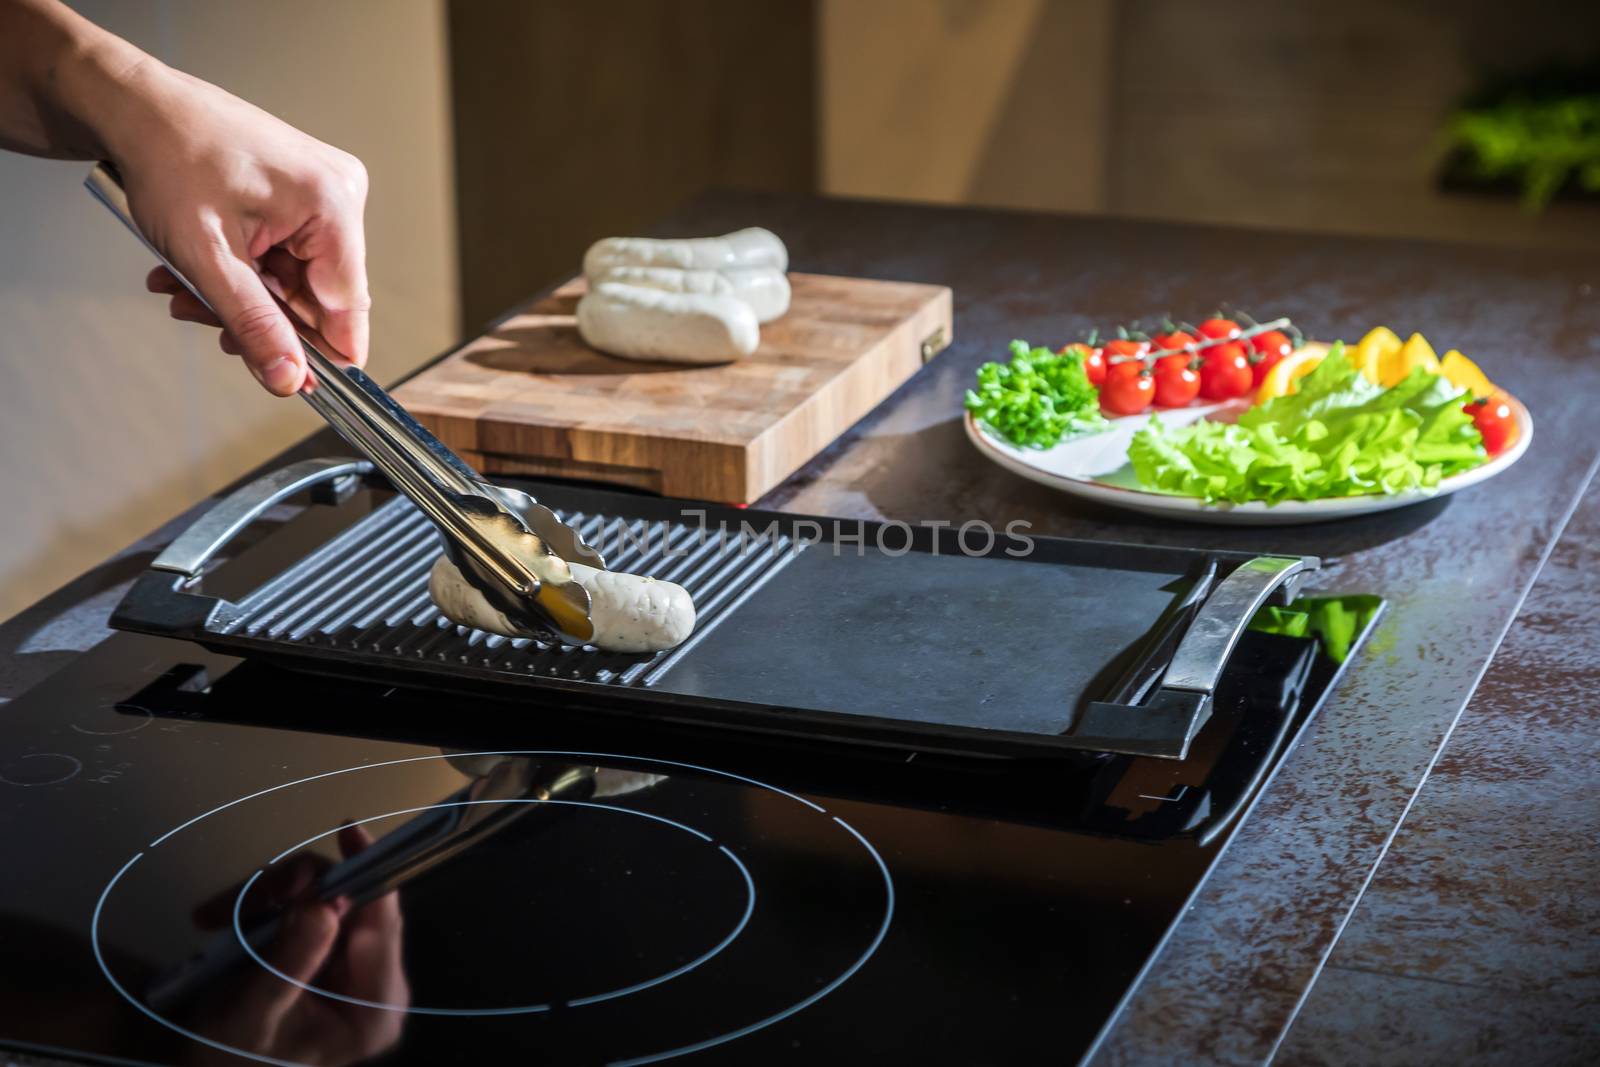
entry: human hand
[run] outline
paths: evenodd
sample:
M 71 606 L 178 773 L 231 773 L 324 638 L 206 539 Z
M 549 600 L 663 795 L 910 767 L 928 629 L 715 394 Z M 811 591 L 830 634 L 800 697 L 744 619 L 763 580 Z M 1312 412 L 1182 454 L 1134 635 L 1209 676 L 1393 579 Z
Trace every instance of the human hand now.
M 312 138 L 223 90 L 152 61 L 125 75 L 129 93 L 116 105 L 117 119 L 104 125 L 103 138 L 120 170 L 135 219 L 143 233 L 196 286 L 214 311 L 209 310 L 161 266 L 147 276 L 147 289 L 170 296 L 170 314 L 177 319 L 224 327 L 219 347 L 242 358 L 251 372 L 274 395 L 290 395 L 302 386 L 307 370 L 296 331 L 273 297 L 279 297 L 337 350 L 326 354 L 362 365 L 367 360 L 369 295 L 366 276 L 363 213 L 367 187 L 366 171 L 355 157 Z
M 290 858 L 252 893 L 270 903 L 285 903 L 273 941 L 260 950 L 277 974 L 254 967 L 219 1008 L 195 1024 L 201 1033 L 225 1046 L 288 1061 L 334 1067 L 370 1059 L 391 1048 L 400 1038 L 410 994 L 402 963 L 402 919 L 397 892 L 390 891 L 355 909 L 345 898 L 327 902 L 307 895 L 328 862 L 308 853 Z M 195 921 L 203 928 L 222 928 L 231 920 L 234 889 L 198 908 Z M 373 840 L 362 825 L 344 827 L 337 836 L 341 854 L 347 858 L 369 847 Z M 195 1048 L 190 1062 L 196 1066 L 238 1062 L 230 1056 L 216 1057 L 210 1048 Z M 327 996 L 304 988 L 311 985 L 336 996 Z
M 355 157 L 316 140 L 215 86 L 170 68 L 56 0 L 0 0 L 0 147 L 53 158 L 108 159 L 117 165 L 140 231 L 203 295 L 214 315 L 160 267 L 147 278 L 148 288 L 170 295 L 173 317 L 223 326 L 222 349 L 243 356 L 252 373 L 276 395 L 293 394 L 306 378 L 305 359 L 293 327 L 272 296 L 282 298 L 336 350 L 325 354 L 363 364 L 367 356 L 369 303 L 362 218 L 367 190 L 366 171 Z

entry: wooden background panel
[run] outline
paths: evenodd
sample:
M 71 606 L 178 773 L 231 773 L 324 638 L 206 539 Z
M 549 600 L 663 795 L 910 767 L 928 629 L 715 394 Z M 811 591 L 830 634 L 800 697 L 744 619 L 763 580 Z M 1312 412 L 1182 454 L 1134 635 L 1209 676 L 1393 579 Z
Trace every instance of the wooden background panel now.
M 1111 62 L 1112 0 L 820 0 L 817 74 L 822 188 L 841 195 L 1052 210 L 1094 210 L 1103 204 L 1103 169 L 1109 96 L 1113 89 Z
M 814 15 L 812 0 L 612 0 L 600 5 L 577 0 L 453 0 L 449 5 L 463 315 L 471 333 L 499 312 L 575 269 L 587 244 L 602 236 L 633 233 L 707 187 L 729 186 L 805 192 L 815 188 Z
M 1600 243 L 1600 212 L 1591 204 L 1556 204 L 1543 216 L 1523 213 L 1512 199 L 1441 193 L 1435 186 L 1441 131 L 1454 102 L 1487 73 L 1593 57 L 1600 34 L 1600 4 L 1552 0 L 1345 0 L 1335 3 L 1283 3 L 1279 0 L 1126 0 L 1116 5 L 1116 21 L 1105 208 L 1114 214 L 1358 234 L 1413 236 L 1584 249 Z

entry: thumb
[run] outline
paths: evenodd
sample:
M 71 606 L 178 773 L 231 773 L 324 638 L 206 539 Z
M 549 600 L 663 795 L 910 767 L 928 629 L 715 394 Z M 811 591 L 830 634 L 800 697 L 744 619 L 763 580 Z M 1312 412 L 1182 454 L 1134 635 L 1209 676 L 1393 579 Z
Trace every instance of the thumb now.
M 292 395 L 302 384 L 305 373 L 304 357 L 297 334 L 251 263 L 219 243 L 214 252 L 185 270 L 239 347 L 248 369 L 267 390 L 279 396 Z

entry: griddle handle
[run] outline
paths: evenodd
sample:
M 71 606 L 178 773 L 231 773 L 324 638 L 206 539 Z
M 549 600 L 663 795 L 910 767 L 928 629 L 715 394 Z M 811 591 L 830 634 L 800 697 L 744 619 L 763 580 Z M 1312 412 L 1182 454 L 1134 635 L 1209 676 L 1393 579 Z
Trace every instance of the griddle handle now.
M 1175 652 L 1160 687 L 1208 696 L 1214 691 L 1235 646 L 1258 611 L 1276 594 L 1287 601 L 1299 576 L 1317 566 L 1316 561 L 1301 557 L 1262 556 L 1243 563 L 1220 582 L 1197 614 Z
M 231 602 L 186 588 L 193 584 L 216 553 L 272 506 L 303 490 L 326 494 L 321 499 L 337 503 L 353 491 L 374 468 L 368 461 L 345 458 L 320 458 L 299 462 L 269 473 L 241 487 L 200 516 L 159 554 L 147 571 L 138 576 L 111 616 L 111 627 L 149 633 L 190 636 L 237 609 Z
M 294 495 L 325 483 L 334 482 L 334 497 L 342 497 L 344 487 L 352 488 L 375 468 L 369 461 L 343 458 L 319 458 L 298 462 L 271 472 L 242 487 L 207 511 L 166 547 L 151 564 L 152 569 L 172 572 L 188 578 L 198 577 L 208 561 L 240 532 L 273 506 Z
M 1137 706 L 1101 700 L 1090 703 L 1074 729 L 1074 736 L 1111 752 L 1183 760 L 1194 737 L 1210 717 L 1212 695 L 1234 649 L 1258 610 L 1274 598 L 1290 599 L 1301 575 L 1320 566 L 1316 558 L 1261 556 L 1241 564 L 1218 583 L 1197 612 L 1173 654 L 1159 685 Z

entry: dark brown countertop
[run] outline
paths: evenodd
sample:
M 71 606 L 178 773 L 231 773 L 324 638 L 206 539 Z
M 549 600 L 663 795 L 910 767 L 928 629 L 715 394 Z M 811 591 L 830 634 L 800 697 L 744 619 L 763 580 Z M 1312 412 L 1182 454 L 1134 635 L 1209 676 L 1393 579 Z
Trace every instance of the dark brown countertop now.
M 1029 520 L 1037 532 L 1113 540 L 1311 553 L 1331 560 L 1318 586 L 1384 594 L 1392 607 L 1347 679 L 1279 774 L 1120 1016 L 1097 1063 L 1260 1062 L 1275 1050 L 1582 493 L 1600 456 L 1600 426 L 1589 411 L 1600 380 L 1600 259 L 1410 242 L 1316 237 L 1123 221 L 720 193 L 698 199 L 658 229 L 663 233 L 717 232 L 759 222 L 786 237 L 796 270 L 945 283 L 956 293 L 956 343 L 882 406 L 763 501 L 762 505 L 852 518 Z M 1012 336 L 1056 344 L 1099 326 L 1166 311 L 1197 317 L 1225 300 L 1264 316 L 1289 314 L 1313 336 L 1354 338 L 1379 322 L 1469 353 L 1530 406 L 1538 428 L 1531 450 L 1512 473 L 1459 496 L 1384 515 L 1300 528 L 1228 528 L 1154 522 L 1065 498 L 987 464 L 966 442 L 959 423 L 960 394 L 978 363 L 1002 353 Z M 158 534 L 0 629 L 0 699 L 101 637 L 106 610 L 162 537 Z M 1486 789 L 1517 790 L 1516 775 L 1489 770 Z M 1600 664 L 1600 643 L 1590 639 L 1574 654 Z M 327 434 L 293 451 L 330 451 Z
M 1301 1067 L 1353 1063 L 1380 1065 L 1443 1062 L 1531 1065 L 1593 1063 L 1600 1057 L 1600 788 L 1600 721 L 1593 709 L 1599 679 L 1600 485 L 1591 485 L 1533 588 L 1279 1050 L 1277 1062 Z

